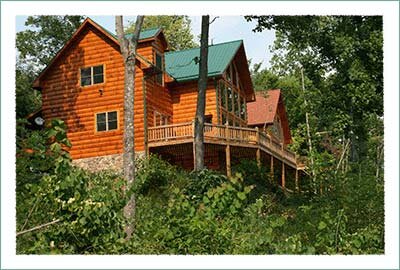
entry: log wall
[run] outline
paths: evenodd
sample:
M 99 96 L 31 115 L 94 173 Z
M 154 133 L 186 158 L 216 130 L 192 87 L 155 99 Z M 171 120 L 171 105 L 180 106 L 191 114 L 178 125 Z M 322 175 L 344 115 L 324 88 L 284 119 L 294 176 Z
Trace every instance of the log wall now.
M 123 115 L 124 67 L 122 57 L 119 51 L 119 46 L 100 31 L 90 25 L 81 31 L 65 52 L 52 66 L 41 80 L 43 107 L 43 115 L 47 122 L 53 118 L 59 118 L 65 121 L 68 127 L 67 133 L 72 145 L 70 152 L 73 159 L 85 158 L 123 153 Z M 134 120 L 135 132 L 135 151 L 144 151 L 143 105 L 142 84 L 143 72 L 137 65 L 135 83 L 135 116 Z M 80 87 L 80 68 L 94 66 L 104 64 L 104 83 Z M 95 113 L 117 110 L 118 114 L 118 130 L 96 132 L 95 121 Z M 138 53 L 152 61 L 153 55 L 152 42 L 144 42 L 138 45 Z
M 181 83 L 170 87 L 170 91 L 172 99 L 173 119 L 173 123 L 189 122 L 193 120 L 196 112 L 198 87 L 197 81 L 191 81 L 193 82 Z M 217 124 L 218 119 L 217 118 L 216 91 L 214 80 L 209 80 L 208 83 L 206 93 L 206 104 L 205 115 L 212 115 L 212 123 Z

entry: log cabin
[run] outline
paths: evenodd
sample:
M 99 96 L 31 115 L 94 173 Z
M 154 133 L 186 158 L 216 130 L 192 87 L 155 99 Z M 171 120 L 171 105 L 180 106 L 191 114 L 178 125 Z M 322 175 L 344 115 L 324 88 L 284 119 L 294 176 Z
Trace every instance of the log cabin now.
M 124 66 L 117 37 L 98 24 L 87 18 L 49 64 L 34 81 L 33 87 L 42 92 L 42 108 L 40 114 L 46 122 L 55 117 L 64 120 L 68 127 L 67 134 L 73 146 L 68 150 L 75 164 L 89 170 L 104 169 L 118 169 L 122 168 L 123 136 Z M 285 173 L 289 170 L 295 172 L 296 178 L 302 167 L 298 164 L 296 154 L 287 149 L 287 144 L 291 142 L 289 126 L 280 90 L 271 90 L 261 94 L 256 94 L 253 88 L 243 41 L 238 40 L 209 46 L 208 65 L 208 83 L 206 92 L 205 157 L 205 164 L 207 168 L 225 172 L 229 176 L 231 172 L 231 166 L 242 159 L 256 159 L 258 164 L 270 166 L 272 175 L 275 168 L 281 168 L 280 184 L 285 187 Z M 189 170 L 193 169 L 194 154 L 193 150 L 194 126 L 193 121 L 196 109 L 199 66 L 199 48 L 188 49 L 179 51 L 169 51 L 167 41 L 161 29 L 148 29 L 140 33 L 136 57 L 134 120 L 136 154 L 146 156 L 150 153 L 157 154 L 172 163 Z

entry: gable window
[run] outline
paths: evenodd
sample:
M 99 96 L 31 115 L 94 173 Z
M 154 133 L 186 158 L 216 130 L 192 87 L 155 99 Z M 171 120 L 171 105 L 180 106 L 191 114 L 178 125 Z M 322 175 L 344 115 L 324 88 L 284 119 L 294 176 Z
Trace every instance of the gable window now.
M 98 65 L 100 66 L 94 66 L 85 68 L 81 68 L 80 71 L 81 86 L 87 86 L 102 83 L 104 82 L 104 70 L 103 65 Z
M 162 55 L 156 52 L 155 55 L 155 63 L 157 70 L 157 74 L 154 76 L 156 77 L 156 81 L 158 84 L 163 85 L 163 62 Z
M 117 121 L 118 123 L 117 111 L 111 111 L 109 112 L 97 113 L 96 116 L 96 131 L 99 132 L 103 131 L 116 130 L 118 126 Z

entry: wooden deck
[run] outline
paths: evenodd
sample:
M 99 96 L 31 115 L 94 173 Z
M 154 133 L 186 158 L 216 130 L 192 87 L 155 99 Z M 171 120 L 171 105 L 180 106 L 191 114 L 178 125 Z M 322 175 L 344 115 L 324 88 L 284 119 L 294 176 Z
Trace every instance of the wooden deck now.
M 250 128 L 236 127 L 221 125 L 210 124 L 206 123 L 204 129 L 204 142 L 207 144 L 213 144 L 229 146 L 235 146 L 256 149 L 258 153 L 256 157 L 258 161 L 260 155 L 258 151 L 262 151 L 275 158 L 287 165 L 296 170 L 304 170 L 304 165 L 298 162 L 296 154 L 287 149 L 283 144 L 279 142 L 271 136 L 257 129 Z M 160 126 L 148 128 L 148 147 L 155 147 L 180 144 L 193 142 L 194 134 L 194 123 L 191 122 L 177 124 Z

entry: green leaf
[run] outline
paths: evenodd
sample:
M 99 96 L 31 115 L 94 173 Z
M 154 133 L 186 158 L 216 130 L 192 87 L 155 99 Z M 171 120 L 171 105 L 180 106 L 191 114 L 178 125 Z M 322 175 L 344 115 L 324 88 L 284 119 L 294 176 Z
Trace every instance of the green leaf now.
M 83 217 L 79 219 L 79 223 L 83 225 L 87 224 L 86 223 L 86 219 L 87 218 Z
M 318 230 L 322 230 L 326 228 L 327 226 L 327 224 L 325 222 L 321 221 L 318 226 Z
M 237 195 L 238 198 L 243 201 L 244 200 L 246 199 L 246 194 L 242 192 L 238 192 Z

